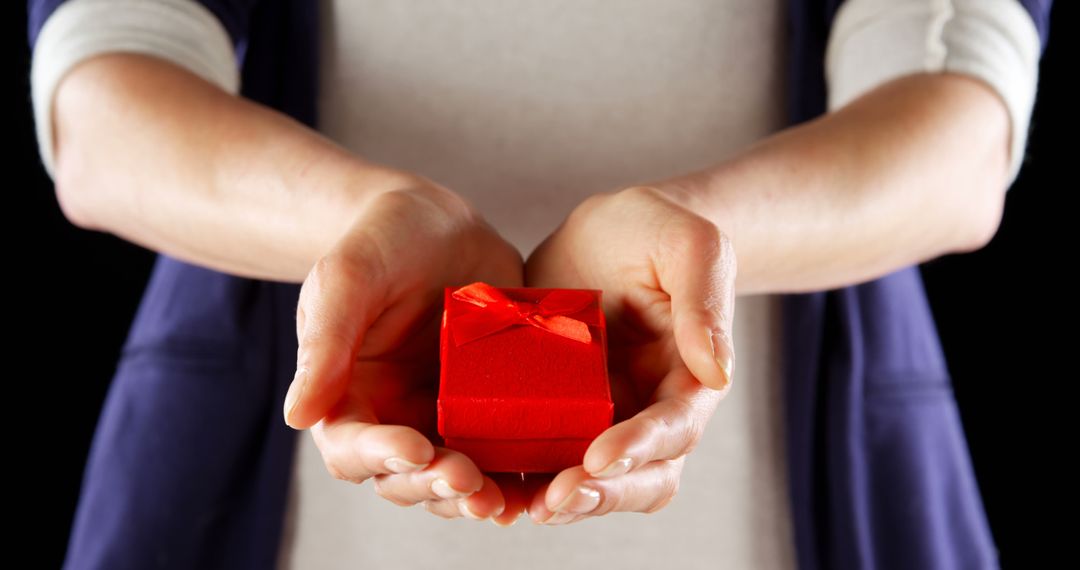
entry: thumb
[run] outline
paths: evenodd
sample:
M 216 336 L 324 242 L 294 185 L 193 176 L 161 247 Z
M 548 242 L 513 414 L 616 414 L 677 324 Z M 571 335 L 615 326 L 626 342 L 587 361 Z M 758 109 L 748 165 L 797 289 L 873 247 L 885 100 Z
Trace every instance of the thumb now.
M 672 250 L 675 256 L 663 260 L 664 265 L 657 272 L 661 286 L 671 297 L 672 324 L 675 341 L 679 354 L 690 371 L 703 385 L 716 390 L 728 390 L 731 385 L 734 361 L 733 325 L 734 320 L 736 261 L 734 250 L 730 238 L 709 221 L 701 220 L 700 226 L 686 232 L 683 247 Z
M 320 421 L 343 396 L 349 383 L 352 367 L 366 331 L 380 311 L 387 293 L 379 284 L 377 253 L 372 246 L 361 249 L 360 255 L 353 254 L 348 257 L 332 254 L 320 259 L 315 265 L 302 285 L 297 310 L 297 333 L 298 337 L 297 370 L 286 396 L 284 406 L 285 423 L 296 429 L 305 429 Z

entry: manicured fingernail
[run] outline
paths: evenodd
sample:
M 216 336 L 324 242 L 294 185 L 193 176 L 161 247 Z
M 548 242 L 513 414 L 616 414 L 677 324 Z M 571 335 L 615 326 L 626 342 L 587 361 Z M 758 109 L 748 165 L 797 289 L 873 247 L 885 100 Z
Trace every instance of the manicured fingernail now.
M 731 383 L 733 364 L 733 358 L 732 349 L 726 339 L 726 335 L 722 333 L 714 333 L 711 335 L 713 355 L 724 374 L 724 380 L 722 385 L 717 388 L 722 389 Z
M 625 474 L 629 471 L 632 465 L 632 457 L 623 457 L 611 463 L 602 470 L 591 475 L 594 477 L 599 478 L 609 478 Z
M 309 370 L 305 367 L 301 367 L 296 372 L 287 393 L 284 404 L 284 416 L 285 422 L 292 427 L 292 415 L 308 383 Z
M 466 501 L 464 500 L 458 502 L 459 509 L 463 515 L 476 520 L 483 520 L 484 517 L 481 517 L 473 512 L 468 506 Z
M 431 463 L 418 464 L 405 460 L 399 457 L 393 457 L 385 460 L 384 464 L 387 469 L 396 473 L 407 473 L 421 470 L 427 467 Z
M 584 485 L 580 485 L 560 502 L 553 510 L 560 513 L 565 513 L 582 514 L 590 512 L 596 508 L 600 502 L 600 493 L 597 489 Z
M 446 499 L 454 499 L 466 497 L 472 493 L 457 490 L 450 486 L 448 482 L 440 478 L 433 481 L 430 486 L 433 492 L 440 497 Z

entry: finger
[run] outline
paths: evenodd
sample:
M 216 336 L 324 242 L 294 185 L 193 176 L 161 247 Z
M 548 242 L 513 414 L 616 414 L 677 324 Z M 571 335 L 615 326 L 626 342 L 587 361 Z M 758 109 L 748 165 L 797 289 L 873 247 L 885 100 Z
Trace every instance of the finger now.
M 345 399 L 311 430 L 314 441 L 319 449 L 328 470 L 336 478 L 358 483 L 379 474 L 413 472 L 424 469 L 436 459 L 436 449 L 426 437 L 414 428 L 402 425 L 380 424 L 376 421 L 368 399 L 357 392 Z
M 492 522 L 498 526 L 505 527 L 513 526 L 526 510 L 527 506 L 531 500 L 535 489 L 529 489 L 524 479 L 524 473 L 491 473 L 490 475 L 497 484 L 502 494 L 504 502 L 504 508 L 500 513 L 492 516 Z
M 534 516 L 533 512 L 538 506 L 542 506 L 543 500 L 537 503 L 536 497 L 543 497 L 548 487 L 554 478 L 556 474 L 544 473 L 527 473 L 523 475 L 522 488 L 523 494 L 526 499 L 525 504 L 525 514 L 536 521 L 539 516 L 548 516 L 548 513 L 542 513 Z
M 296 319 L 296 336 L 299 340 L 303 335 L 304 328 L 306 323 L 306 315 L 304 311 L 303 304 L 298 303 Z M 303 289 L 303 286 L 300 288 Z M 298 355 L 299 357 L 299 350 Z
M 707 424 L 722 397 L 720 393 L 704 386 L 693 377 L 685 367 L 680 366 L 668 373 L 657 388 L 655 402 L 633 416 L 605 430 L 591 442 L 583 458 L 583 468 L 594 477 L 603 479 L 620 476 L 652 461 L 676 459 L 691 452 L 700 440 Z
M 736 261 L 733 247 L 729 237 L 708 220 L 694 218 L 675 229 L 664 232 L 659 253 L 654 260 L 660 287 L 670 295 L 674 335 L 679 354 L 695 377 L 703 384 L 713 389 L 725 391 L 730 388 L 734 362 L 733 325 L 735 294 Z
M 501 489 L 503 489 L 506 506 L 503 513 L 494 519 L 495 524 L 506 527 L 513 525 L 523 515 L 528 518 L 528 509 L 537 493 L 551 481 L 555 474 L 548 473 L 519 473 L 515 474 L 499 474 L 516 478 L 516 484 L 501 484 Z
M 485 478 L 472 461 L 462 453 L 442 447 L 436 447 L 434 457 L 427 469 L 403 474 L 380 475 L 376 476 L 377 483 L 376 492 L 381 496 L 399 505 L 412 505 L 426 500 L 461 499 L 480 491 L 486 484 Z M 475 504 L 478 508 L 489 506 L 483 499 Z M 497 497 L 501 507 L 501 495 Z M 498 488 L 493 489 L 498 494 Z
M 422 504 L 427 511 L 443 518 L 450 519 L 460 518 L 464 516 L 461 512 L 455 501 L 451 500 L 438 499 L 424 500 Z
M 535 497 L 529 511 L 534 521 L 540 524 L 565 524 L 586 516 L 599 516 L 613 512 L 632 512 L 653 513 L 668 505 L 678 492 L 680 477 L 685 459 L 685 455 L 677 459 L 651 462 L 625 475 L 612 479 L 600 480 L 593 478 L 579 466 L 565 470 L 557 475 L 545 489 Z
M 465 498 L 457 500 L 458 507 L 463 515 L 474 520 L 481 520 L 501 514 L 505 507 L 503 494 L 494 479 L 485 475 L 483 487 L 479 490 Z
M 348 383 L 351 368 L 366 330 L 382 310 L 386 294 L 380 284 L 385 282 L 378 252 L 372 241 L 355 240 L 360 244 L 353 244 L 355 253 L 348 257 L 332 254 L 320 259 L 313 268 L 301 288 L 297 315 L 299 335 L 298 340 L 297 371 L 288 391 L 284 405 L 285 423 L 297 429 L 304 429 L 318 422 L 342 396 Z

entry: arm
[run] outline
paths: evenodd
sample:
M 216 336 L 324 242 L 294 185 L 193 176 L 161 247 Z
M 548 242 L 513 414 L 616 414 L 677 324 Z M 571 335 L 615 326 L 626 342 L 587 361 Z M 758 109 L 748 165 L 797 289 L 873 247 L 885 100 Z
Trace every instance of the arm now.
M 438 379 L 437 325 L 444 286 L 481 280 L 502 286 L 521 286 L 522 258 L 464 199 L 425 178 L 372 163 L 351 154 L 304 125 L 273 109 L 236 96 L 238 76 L 230 45 L 244 43 L 247 0 L 70 0 L 45 19 L 53 0 L 39 0 L 32 11 L 30 40 L 36 39 L 31 79 L 41 155 L 67 217 L 81 227 L 103 230 L 194 263 L 245 276 L 302 282 L 296 311 L 297 371 L 281 410 L 289 426 L 310 429 L 331 474 L 358 484 L 373 478 L 376 492 L 400 506 L 421 503 L 438 516 L 517 516 L 524 504 L 505 501 L 503 490 L 514 492 L 513 480 L 496 483 L 462 453 L 435 446 L 433 382 Z M 378 387 L 393 384 L 394 398 Z
M 724 229 L 733 242 L 739 266 L 736 283 L 737 294 L 822 290 L 868 280 L 896 269 L 945 254 L 976 249 L 992 238 L 1000 218 L 1007 173 L 1008 116 L 1004 107 L 987 87 L 970 78 L 949 74 L 909 76 L 882 86 L 838 112 L 780 133 L 761 142 L 730 162 L 658 185 L 692 210 Z
M 139 54 L 109 53 L 79 63 L 59 84 L 54 104 L 56 192 L 67 217 L 81 227 L 114 233 L 140 245 L 223 271 L 247 276 L 301 282 L 319 256 L 330 250 L 369 198 L 378 193 L 424 185 L 419 177 L 367 162 L 284 114 L 226 92 L 186 70 L 164 60 Z
M 720 226 L 735 242 L 740 268 L 737 287 L 740 293 L 793 292 L 827 289 L 865 281 L 944 254 L 977 250 L 995 236 L 1004 206 L 1004 198 L 1022 163 L 1038 73 L 1038 60 L 1047 35 L 1048 2 L 1001 0 L 956 0 L 944 3 L 921 0 L 847 0 L 838 11 L 831 31 L 825 60 L 829 114 L 766 139 L 732 161 L 658 185 L 672 190 L 673 197 Z
M 831 35 L 829 114 L 763 140 L 730 161 L 686 175 L 589 197 L 528 257 L 525 281 L 532 286 L 603 288 L 610 338 L 609 366 L 613 384 L 639 390 L 640 410 L 595 438 L 579 466 L 562 472 L 536 491 L 528 513 L 538 522 L 566 523 L 615 511 L 654 512 L 668 503 L 676 492 L 685 456 L 693 451 L 719 402 L 737 381 L 732 330 L 736 294 L 814 291 L 859 283 L 940 254 L 976 249 L 992 237 L 1000 220 L 1003 196 L 1020 165 L 1036 74 L 1048 3 L 1024 2 L 1032 17 L 1012 0 L 849 0 L 837 17 L 850 34 Z
M 299 282 L 372 198 L 389 190 L 422 188 L 449 195 L 420 177 L 363 161 L 286 114 L 237 96 L 240 80 L 237 54 L 249 39 L 248 23 L 253 3 L 249 0 L 66 0 L 30 0 L 29 35 L 33 53 L 31 76 L 36 127 L 43 165 L 55 183 L 59 204 L 70 221 L 84 228 L 110 232 L 141 245 L 201 265 L 244 276 Z

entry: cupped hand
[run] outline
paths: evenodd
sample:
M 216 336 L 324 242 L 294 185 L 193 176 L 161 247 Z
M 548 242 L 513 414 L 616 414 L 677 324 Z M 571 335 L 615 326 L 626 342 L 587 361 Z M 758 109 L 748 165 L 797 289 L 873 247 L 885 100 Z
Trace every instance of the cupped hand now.
M 284 404 L 285 421 L 294 428 L 310 430 L 329 471 L 336 478 L 358 483 L 372 479 L 377 494 L 401 506 L 423 503 L 430 512 L 445 517 L 467 516 L 512 521 L 524 510 L 524 499 L 514 494 L 521 485 L 520 477 L 483 474 L 467 456 L 441 446 L 436 421 L 439 328 L 444 288 L 481 280 L 502 287 L 522 286 L 522 259 L 519 251 L 500 237 L 462 198 L 442 187 L 421 179 L 415 186 L 374 196 L 339 243 L 314 265 L 301 288 L 297 312 L 297 371 Z
M 736 265 L 731 236 L 683 204 L 679 193 L 648 185 L 589 197 L 530 255 L 525 268 L 526 286 L 600 289 L 608 325 L 609 369 L 616 423 L 592 441 L 581 464 L 551 476 L 527 476 L 526 489 L 533 493 L 527 509 L 535 523 L 560 524 L 618 511 L 653 513 L 667 505 L 676 495 L 684 462 L 701 438 L 705 425 L 731 387 L 734 350 L 732 335 Z

